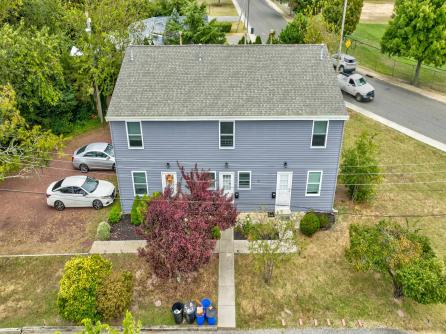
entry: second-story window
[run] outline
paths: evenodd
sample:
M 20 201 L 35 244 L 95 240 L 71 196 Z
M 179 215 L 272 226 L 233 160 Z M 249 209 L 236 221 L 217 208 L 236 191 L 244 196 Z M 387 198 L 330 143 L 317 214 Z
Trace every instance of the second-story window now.
M 313 121 L 313 127 L 312 138 L 311 147 L 317 147 L 322 148 L 326 147 L 327 136 L 328 126 L 328 121 Z
M 143 148 L 143 139 L 141 126 L 141 122 L 137 121 L 139 122 L 126 122 L 128 141 L 128 147 L 131 148 Z
M 219 141 L 221 150 L 222 149 L 233 149 L 234 147 L 235 141 L 234 137 L 235 129 L 235 122 L 231 121 L 221 121 L 219 124 L 219 132 L 220 136 Z

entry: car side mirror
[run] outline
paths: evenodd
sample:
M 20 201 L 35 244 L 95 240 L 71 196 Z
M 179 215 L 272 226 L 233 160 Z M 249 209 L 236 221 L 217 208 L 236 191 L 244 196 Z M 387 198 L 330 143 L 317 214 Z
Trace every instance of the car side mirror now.
M 110 160 L 110 156 L 108 156 L 107 155 L 106 160 Z

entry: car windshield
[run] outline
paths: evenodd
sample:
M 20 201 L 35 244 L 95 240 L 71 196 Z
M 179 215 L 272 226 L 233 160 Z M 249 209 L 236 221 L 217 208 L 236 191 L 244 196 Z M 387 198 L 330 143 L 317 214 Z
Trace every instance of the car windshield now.
M 78 152 L 77 150 L 76 154 L 80 154 L 84 152 L 87 146 L 87 145 L 84 146 L 78 149 Z
M 108 144 L 105 150 L 103 151 L 109 155 L 109 156 L 114 157 L 113 146 L 110 144 Z
M 361 86 L 366 84 L 367 83 L 365 79 L 363 78 L 361 78 L 355 81 L 356 82 L 356 86 Z
M 353 63 L 356 61 L 354 59 L 350 58 L 345 58 L 345 62 L 348 63 Z
M 93 178 L 89 177 L 87 177 L 83 185 L 82 186 L 83 189 L 90 193 L 94 192 L 96 189 L 98 185 L 99 181 Z
M 61 187 L 61 185 L 64 180 L 64 179 L 57 181 L 54 185 L 52 189 L 53 191 Z

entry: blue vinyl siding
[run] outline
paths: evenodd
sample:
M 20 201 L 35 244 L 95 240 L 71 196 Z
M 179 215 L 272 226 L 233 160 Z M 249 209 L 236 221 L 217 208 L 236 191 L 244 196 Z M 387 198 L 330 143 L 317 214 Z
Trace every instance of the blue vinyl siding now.
M 331 212 L 336 185 L 336 178 L 345 122 L 341 120 L 330 121 L 326 148 L 311 148 L 312 121 L 236 121 L 235 126 L 235 148 L 230 150 L 219 149 L 219 121 L 171 121 L 167 122 L 143 121 L 142 126 L 144 149 L 136 150 L 128 149 L 125 126 L 124 121 L 111 121 L 110 125 L 116 160 L 116 168 L 123 211 L 130 212 L 133 196 L 133 188 L 131 171 L 147 171 L 149 193 L 161 190 L 161 171 L 176 171 L 180 182 L 181 176 L 177 166 L 177 161 L 189 169 L 197 163 L 199 168 L 217 172 L 217 186 L 219 182 L 219 172 L 234 172 L 235 192 L 238 184 L 237 171 L 251 171 L 251 190 L 244 190 L 239 192 L 240 197 L 235 202 L 239 211 L 274 210 L 275 201 L 270 194 L 276 191 L 277 171 L 293 171 L 293 179 L 291 202 L 291 211 L 306 211 L 311 209 Z M 323 176 L 320 196 L 306 197 L 305 193 L 308 170 L 323 170 Z M 166 162 L 170 163 L 170 170 L 166 166 Z M 287 168 L 283 168 L 284 162 L 287 162 Z M 230 165 L 225 169 L 225 161 Z

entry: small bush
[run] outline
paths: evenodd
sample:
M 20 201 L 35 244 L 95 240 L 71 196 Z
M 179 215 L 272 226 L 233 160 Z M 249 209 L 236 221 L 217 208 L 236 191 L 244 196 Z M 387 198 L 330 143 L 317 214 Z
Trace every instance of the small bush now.
M 133 275 L 129 272 L 123 272 L 119 273 L 115 273 L 104 280 L 97 290 L 96 298 L 97 302 L 97 309 L 102 319 L 107 320 L 115 319 L 121 317 L 128 308 L 129 308 L 133 291 Z
M 319 213 L 318 215 L 320 227 L 322 229 L 326 229 L 330 227 L 330 223 L 328 214 L 324 213 Z
M 211 231 L 212 235 L 212 238 L 216 240 L 219 240 L 221 237 L 221 231 L 219 227 L 218 226 L 214 226 Z
M 141 198 L 137 195 L 134 199 L 132 206 L 131 213 L 131 224 L 135 225 L 139 225 L 142 223 L 143 217 L 141 214 L 140 205 L 141 207 Z
M 221 32 L 228 33 L 230 33 L 232 28 L 232 23 L 230 22 L 214 22 L 213 25 L 218 28 Z
M 97 228 L 96 239 L 103 241 L 111 239 L 110 238 L 111 226 L 106 222 L 100 222 Z
M 320 223 L 319 218 L 316 214 L 312 212 L 309 212 L 305 214 L 300 223 L 300 229 L 303 234 L 307 236 L 311 236 L 318 231 L 320 227 Z
M 121 206 L 119 200 L 115 200 L 115 202 L 112 207 L 109 213 L 108 219 L 108 223 L 111 224 L 115 224 L 119 222 L 121 218 L 122 212 Z
M 90 256 L 77 256 L 67 261 L 64 267 L 64 272 L 59 284 L 60 287 L 57 299 L 57 304 L 59 312 L 62 318 L 79 323 L 86 318 L 94 320 L 99 320 L 99 316 L 96 306 L 96 293 L 97 287 L 101 284 L 103 280 L 111 274 L 112 266 L 110 261 L 98 255 L 92 255 Z

